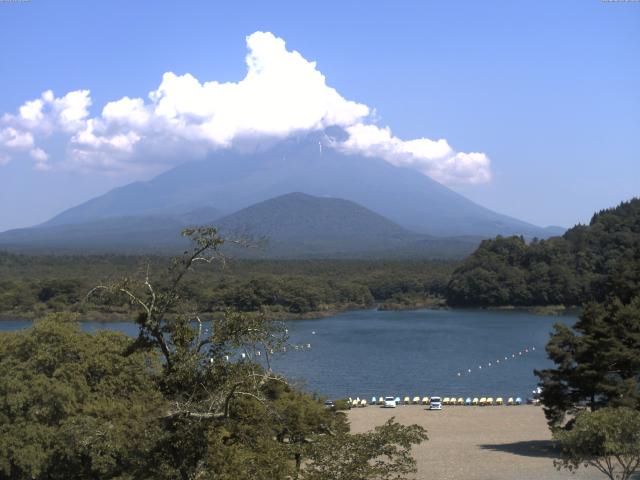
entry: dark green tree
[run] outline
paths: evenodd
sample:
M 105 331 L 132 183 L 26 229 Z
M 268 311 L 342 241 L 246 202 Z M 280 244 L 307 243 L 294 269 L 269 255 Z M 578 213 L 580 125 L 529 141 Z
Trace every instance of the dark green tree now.
M 614 297 L 604 304 L 592 303 L 586 306 L 577 323 L 571 328 L 565 325 L 557 324 L 546 349 L 549 357 L 556 364 L 555 368 L 548 369 L 536 372 L 543 388 L 542 399 L 548 421 L 554 427 L 561 425 L 568 414 L 572 415 L 586 408 L 594 410 L 607 406 L 625 406 L 640 409 L 640 296 L 627 304 Z

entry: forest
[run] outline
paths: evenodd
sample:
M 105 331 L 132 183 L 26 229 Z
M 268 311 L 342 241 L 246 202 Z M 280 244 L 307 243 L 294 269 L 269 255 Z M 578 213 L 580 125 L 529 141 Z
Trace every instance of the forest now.
M 457 264 L 452 261 L 422 260 L 413 261 L 389 260 L 237 260 L 228 258 L 211 269 L 195 272 L 186 281 L 189 297 L 206 313 L 220 312 L 230 308 L 241 311 L 262 311 L 280 318 L 289 318 L 326 315 L 343 310 L 377 307 L 389 309 L 413 308 L 442 305 L 448 279 Z M 95 305 L 84 302 L 87 292 L 95 286 L 125 276 L 140 278 L 149 273 L 161 275 L 167 260 L 163 257 L 121 256 L 116 255 L 88 256 L 34 256 L 0 253 L 0 314 L 6 317 L 35 317 L 49 313 L 72 311 L 97 319 L 122 316 L 130 313 L 130 305 L 126 302 L 121 304 Z
M 469 307 L 530 306 L 561 305 L 574 306 L 590 301 L 602 301 L 613 292 L 623 301 L 628 302 L 640 286 L 640 199 L 636 198 L 610 209 L 603 210 L 595 214 L 588 225 L 578 225 L 568 230 L 563 236 L 542 240 L 525 241 L 523 237 L 500 237 L 482 242 L 478 249 L 455 269 L 446 289 L 446 297 L 448 305 Z

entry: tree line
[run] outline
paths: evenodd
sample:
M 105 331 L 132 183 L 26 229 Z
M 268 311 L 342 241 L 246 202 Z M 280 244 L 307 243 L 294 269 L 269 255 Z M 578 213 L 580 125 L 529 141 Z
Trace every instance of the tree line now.
M 576 306 L 591 301 L 604 301 L 612 291 L 623 301 L 628 302 L 636 293 L 640 284 L 640 199 L 633 199 L 614 208 L 601 211 L 595 214 L 588 225 L 578 225 L 570 229 L 563 236 L 528 242 L 521 237 L 500 237 L 482 242 L 478 249 L 454 270 L 446 290 L 447 303 L 454 306 L 533 306 L 556 305 Z
M 184 282 L 191 299 L 206 313 L 222 312 L 228 308 L 249 312 L 263 310 L 280 317 L 314 315 L 349 309 L 369 308 L 375 305 L 391 308 L 418 307 L 442 301 L 449 276 L 456 264 L 450 261 L 434 261 L 302 260 L 289 261 L 227 260 L 221 268 L 195 272 Z M 0 312 L 6 316 L 35 316 L 64 311 L 91 314 L 93 309 L 102 314 L 130 314 L 130 306 L 126 302 L 97 306 L 84 302 L 86 293 L 96 284 L 126 275 L 139 278 L 149 270 L 162 276 L 164 257 L 108 256 L 31 256 L 0 253 Z

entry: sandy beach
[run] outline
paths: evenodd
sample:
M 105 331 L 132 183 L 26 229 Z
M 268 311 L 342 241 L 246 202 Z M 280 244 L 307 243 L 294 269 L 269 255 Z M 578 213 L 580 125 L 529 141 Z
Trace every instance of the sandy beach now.
M 571 479 L 578 480 L 603 479 L 603 475 L 594 469 L 580 469 L 576 474 L 556 470 L 553 464 L 554 454 L 550 441 L 551 437 L 541 408 L 532 406 L 501 407 L 444 407 L 442 411 L 428 411 L 424 406 L 410 405 L 389 409 L 372 406 L 351 410 L 348 415 L 353 432 L 363 432 L 383 423 L 391 417 L 404 424 L 419 424 L 428 430 L 429 440 L 413 449 L 418 468 L 416 480 L 436 479 L 442 480 L 548 480 Z

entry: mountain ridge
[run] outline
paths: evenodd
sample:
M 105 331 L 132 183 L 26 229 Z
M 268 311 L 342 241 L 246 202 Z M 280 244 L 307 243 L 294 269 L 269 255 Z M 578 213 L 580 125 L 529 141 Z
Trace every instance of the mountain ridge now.
M 453 236 L 466 235 L 490 237 L 500 234 L 504 235 L 519 234 L 529 237 L 546 237 L 550 234 L 543 228 L 492 211 L 475 203 L 415 170 L 395 166 L 382 159 L 347 153 L 335 147 L 335 143 L 325 137 L 308 136 L 283 141 L 268 148 L 247 153 L 234 150 L 221 150 L 213 153 L 206 160 L 186 162 L 145 182 L 135 182 L 112 190 L 103 195 L 60 213 L 44 224 L 49 226 L 76 223 L 103 218 L 131 215 L 175 214 L 203 207 L 212 207 L 226 213 L 231 213 L 262 201 L 295 191 L 322 197 L 327 196 L 353 201 L 411 230 L 435 236 Z
M 231 240 L 241 239 L 254 248 L 237 248 L 230 242 L 223 247 L 225 252 L 241 258 L 370 258 L 378 256 L 386 258 L 413 257 L 427 258 L 442 257 L 461 257 L 471 252 L 480 243 L 480 238 L 438 238 L 409 231 L 386 218 L 352 201 L 334 198 L 316 197 L 299 192 L 293 192 L 255 204 L 217 219 L 205 217 L 211 210 L 205 209 L 197 216 L 179 217 L 143 216 L 114 217 L 81 223 L 43 226 L 0 233 L 0 248 L 31 252 L 62 253 L 120 253 L 173 254 L 187 245 L 187 240 L 180 236 L 180 231 L 187 226 L 214 225 L 223 237 Z

